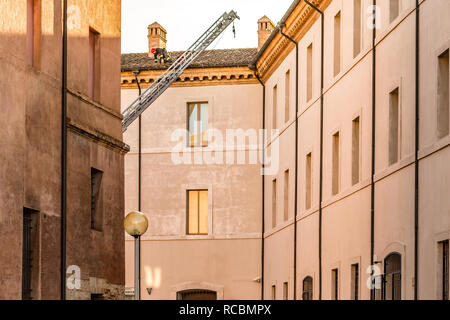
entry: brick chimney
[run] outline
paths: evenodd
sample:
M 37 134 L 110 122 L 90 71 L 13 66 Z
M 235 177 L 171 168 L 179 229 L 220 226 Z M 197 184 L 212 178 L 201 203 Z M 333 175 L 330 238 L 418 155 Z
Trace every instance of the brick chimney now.
M 167 32 L 159 23 L 155 22 L 154 23 L 148 26 L 148 31 L 149 51 L 149 55 L 153 55 L 151 53 L 151 48 L 166 48 L 167 38 L 166 39 Z
M 265 42 L 269 37 L 271 33 L 275 28 L 275 26 L 273 22 L 265 15 L 263 17 L 258 20 L 258 50 L 262 47 Z

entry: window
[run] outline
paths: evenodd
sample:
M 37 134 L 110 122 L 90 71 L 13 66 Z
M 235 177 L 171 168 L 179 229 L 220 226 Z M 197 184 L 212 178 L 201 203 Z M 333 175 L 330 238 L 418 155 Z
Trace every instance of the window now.
M 96 31 L 90 27 L 89 32 L 89 77 L 88 81 L 89 89 L 89 98 L 96 101 L 100 101 L 100 78 L 101 72 L 100 65 L 101 67 L 100 58 L 100 34 Z
M 338 75 L 340 73 L 341 69 L 341 12 L 338 12 L 334 18 L 334 76 Z
M 391 92 L 389 96 L 389 165 L 395 164 L 398 160 L 399 138 L 399 88 L 397 88 Z
M 277 181 L 275 178 L 272 183 L 272 227 L 275 228 L 276 226 L 277 207 Z
M 274 285 L 272 285 L 272 300 L 276 300 L 276 286 Z
M 361 29 L 362 23 L 362 11 L 361 0 L 354 0 L 354 7 L 353 28 L 353 56 L 356 57 L 361 51 L 361 38 L 362 32 L 361 34 L 362 28 Z
M 449 134 L 449 105 L 450 101 L 449 96 L 449 76 L 450 72 L 449 61 L 449 48 L 444 53 L 439 56 L 438 61 L 438 93 L 437 126 L 438 138 L 443 138 Z
M 397 253 L 392 253 L 386 257 L 385 262 L 385 271 L 384 288 L 383 293 L 384 291 L 384 300 L 401 300 L 401 255 Z
M 305 300 L 313 300 L 313 281 L 312 277 L 308 276 L 304 278 L 303 283 L 303 288 L 302 299 Z
M 38 212 L 24 207 L 23 212 L 23 230 L 22 253 L 22 300 L 31 300 L 37 297 L 33 297 L 33 294 L 37 294 L 39 283 L 39 265 L 40 257 L 39 244 L 40 240 L 38 220 Z
M 285 75 L 285 122 L 287 122 L 289 121 L 290 113 L 290 70 L 288 70 Z
M 204 147 L 208 146 L 208 139 L 207 135 L 208 125 L 208 103 L 188 103 L 188 128 L 189 136 L 188 147 Z
M 390 8 L 389 6 L 390 23 L 391 23 L 398 17 L 400 9 L 400 0 L 390 0 Z
M 358 117 L 352 121 L 352 185 L 354 185 L 359 182 L 360 178 L 360 167 L 359 169 L 360 163 L 360 118 Z
M 284 174 L 284 216 L 284 221 L 287 221 L 289 217 L 289 170 L 286 170 Z
M 103 199 L 102 184 L 102 180 L 103 172 L 94 168 L 91 168 L 91 229 L 99 231 L 102 231 L 103 217 Z
M 337 268 L 332 270 L 332 276 L 331 291 L 332 289 L 331 295 L 331 299 L 334 300 L 339 300 L 339 272 Z
M 277 129 L 277 98 L 278 100 L 277 93 L 277 85 L 275 85 L 273 89 L 273 124 L 273 129 Z
M 208 190 L 188 190 L 188 214 L 187 233 L 190 235 L 208 235 Z
M 41 34 L 41 0 L 27 0 L 27 61 L 28 65 L 38 68 L 40 65 L 40 56 Z
M 215 291 L 207 290 L 193 289 L 195 290 L 186 290 L 178 292 L 177 293 L 177 300 L 217 300 L 217 294 Z
M 351 299 L 354 300 L 358 300 L 359 298 L 359 264 L 352 264 L 351 267 Z
M 335 195 L 339 193 L 339 176 L 340 174 L 339 169 L 340 163 L 340 141 L 339 132 L 338 132 L 333 135 L 332 146 L 332 195 Z
M 306 101 L 310 101 L 312 97 L 313 93 L 313 80 L 312 82 L 313 74 L 313 44 L 310 44 L 307 49 L 307 80 L 307 84 Z
M 449 255 L 449 240 L 447 240 L 439 243 L 439 255 L 440 259 L 439 263 L 441 269 L 440 269 L 441 289 L 441 296 L 442 300 L 449 300 L 449 262 L 450 264 Z
M 288 300 L 289 296 L 288 289 L 288 282 L 284 282 L 283 285 L 283 300 Z
M 306 180 L 305 193 L 306 191 L 305 200 L 305 208 L 310 210 L 311 206 L 311 202 L 312 194 L 311 196 L 312 188 L 312 153 L 309 153 L 306 157 Z

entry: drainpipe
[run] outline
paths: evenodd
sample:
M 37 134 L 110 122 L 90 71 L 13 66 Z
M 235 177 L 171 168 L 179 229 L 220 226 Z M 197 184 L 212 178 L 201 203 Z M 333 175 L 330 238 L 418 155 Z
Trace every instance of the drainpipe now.
M 318 8 L 307 0 L 303 1 L 321 15 L 321 76 L 320 99 L 320 161 L 319 194 L 319 300 L 323 299 L 322 298 L 322 205 L 323 191 L 322 193 L 323 185 L 323 118 L 324 96 L 323 94 L 324 90 L 324 13 Z
M 294 293 L 293 296 L 293 300 L 296 300 L 296 296 L 297 290 L 296 291 L 297 281 L 297 216 L 298 198 L 297 194 L 298 188 L 298 110 L 298 87 L 299 83 L 298 72 L 299 48 L 297 42 L 283 32 L 282 29 L 286 24 L 280 24 L 280 32 L 284 37 L 290 41 L 295 44 L 296 50 L 296 98 L 295 102 L 296 106 L 295 119 L 295 185 L 294 218 L 294 256 L 293 267 L 294 271 L 293 286 Z
M 61 200 L 61 245 L 60 260 L 61 265 L 60 284 L 60 290 L 61 292 L 60 297 L 61 301 L 66 299 L 66 228 L 67 222 L 66 218 L 67 200 L 67 0 L 64 0 L 63 5 L 63 27 L 62 60 L 62 101 L 61 124 Z
M 419 0 L 416 0 L 416 31 L 415 66 L 416 71 L 415 78 L 415 125 L 415 211 L 415 239 L 414 262 L 414 300 L 418 300 L 418 286 L 419 284 L 418 261 L 419 229 L 419 162 L 418 158 L 419 146 L 419 99 L 419 76 L 420 50 L 419 52 L 420 44 L 420 9 Z
M 374 207 L 375 203 L 375 187 L 374 183 L 375 167 L 375 138 L 376 98 L 376 32 L 376 12 L 374 12 L 374 17 L 372 37 L 372 49 L 373 53 L 372 58 L 372 133 L 371 168 L 371 229 L 370 233 L 371 239 L 370 263 L 372 267 L 374 264 L 374 255 L 375 233 L 375 229 L 374 225 L 375 215 Z M 371 300 L 375 300 L 375 288 L 371 288 Z M 376 0 L 373 0 L 373 7 L 376 8 Z
M 261 248 L 261 277 L 260 281 L 261 285 L 261 300 L 264 300 L 264 263 L 265 243 L 264 239 L 265 227 L 265 171 L 265 153 L 264 149 L 265 143 L 265 107 L 266 101 L 265 94 L 266 90 L 265 85 L 260 78 L 258 74 L 255 66 L 250 66 L 250 69 L 254 71 L 255 76 L 263 88 L 263 102 L 262 127 L 263 131 L 262 136 L 262 173 L 261 171 L 262 179 L 262 213 Z
M 142 154 L 141 150 L 142 142 L 141 144 L 142 139 L 141 124 L 141 114 L 138 120 L 138 177 L 138 211 L 141 212 L 141 202 L 142 196 L 141 198 L 142 178 Z M 141 259 L 141 237 L 138 237 L 135 243 L 135 249 L 137 253 L 139 261 L 140 263 Z M 140 284 L 141 280 L 141 270 L 140 266 L 136 267 L 137 271 L 138 282 L 138 287 L 139 289 L 137 293 L 137 299 L 140 300 L 141 296 L 140 290 L 141 286 Z M 139 92 L 139 99 L 142 93 L 141 88 L 138 77 L 137 77 L 140 72 L 139 70 L 137 71 L 133 71 L 135 77 Z

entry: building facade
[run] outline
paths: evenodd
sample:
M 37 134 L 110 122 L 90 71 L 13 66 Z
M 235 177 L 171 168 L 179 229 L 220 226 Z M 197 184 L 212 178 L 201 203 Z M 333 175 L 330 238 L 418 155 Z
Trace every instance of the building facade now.
M 447 196 L 450 189 L 449 80 L 450 23 L 446 17 L 450 11 L 450 4 L 444 0 L 401 0 L 383 1 L 361 0 L 316 0 L 309 3 L 295 0 L 277 28 L 264 17 L 258 22 L 259 35 L 266 37 L 246 71 L 257 76 L 252 85 L 229 82 L 226 86 L 217 86 L 214 68 L 190 69 L 142 115 L 143 150 L 142 209 L 150 219 L 149 235 L 143 241 L 143 287 L 152 288 L 150 295 L 143 293 L 143 299 L 187 298 L 191 295 L 209 292 L 209 297 L 236 299 L 449 299 L 449 274 L 450 202 Z M 265 174 L 261 176 L 261 164 L 204 164 L 174 165 L 172 154 L 179 151 L 170 139 L 176 128 L 190 129 L 191 103 L 206 103 L 210 121 L 205 128 L 267 130 L 263 154 L 273 162 L 279 159 L 276 166 L 266 163 Z M 157 72 L 135 57 L 123 55 L 122 60 L 122 103 L 124 107 L 137 95 L 132 69 L 140 68 L 143 79 L 156 79 Z M 124 135 L 134 151 L 126 157 L 126 209 L 135 209 L 137 198 L 137 124 Z M 191 155 L 211 152 L 208 139 L 203 140 L 202 131 L 187 132 L 185 146 L 195 144 Z M 132 286 L 132 242 L 127 241 L 127 285 Z M 190 235 L 191 211 L 198 212 L 198 229 L 208 235 Z M 206 191 L 208 219 L 201 223 L 201 191 Z M 197 121 L 203 122 L 200 111 Z M 253 239 L 236 240 L 248 236 Z
M 7 140 L 0 155 L 0 236 L 2 244 L 0 248 L 0 299 L 61 299 L 61 283 L 62 225 L 61 221 L 62 203 L 62 86 L 63 54 L 63 0 L 17 0 L 0 2 L 0 64 L 5 76 L 0 79 L 0 98 L 1 104 L 0 135 Z M 120 64 L 120 0 L 68 0 L 67 79 L 67 185 L 66 234 L 65 249 L 67 270 L 62 271 L 67 277 L 66 299 L 121 299 L 124 295 L 124 255 L 123 232 L 124 192 L 123 182 L 124 155 L 129 149 L 122 141 L 119 80 L 121 71 L 114 67 Z M 102 10 L 107 5 L 108 13 Z

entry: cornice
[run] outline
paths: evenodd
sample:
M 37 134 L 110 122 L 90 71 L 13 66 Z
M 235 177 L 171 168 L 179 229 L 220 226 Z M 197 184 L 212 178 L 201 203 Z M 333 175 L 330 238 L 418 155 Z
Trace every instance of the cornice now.
M 267 80 L 280 65 L 290 52 L 295 48 L 294 44 L 279 33 L 273 38 L 273 39 L 256 63 L 257 70 L 263 82 L 267 81 Z M 294 10 L 286 21 L 285 27 L 283 28 L 283 32 L 298 42 L 307 32 L 313 25 L 320 16 L 314 9 L 303 1 L 294 9 Z M 309 1 L 323 11 L 328 7 L 332 0 L 312 0 Z
M 253 71 L 252 71 L 247 67 L 232 67 L 228 68 L 205 68 L 187 69 L 170 87 L 185 87 L 202 86 L 225 85 L 248 84 L 254 84 L 258 83 Z M 164 70 L 149 70 L 147 71 L 141 71 L 138 77 L 142 88 L 146 88 L 158 78 Z M 121 89 L 136 89 L 136 83 L 134 74 L 131 72 L 121 72 Z

